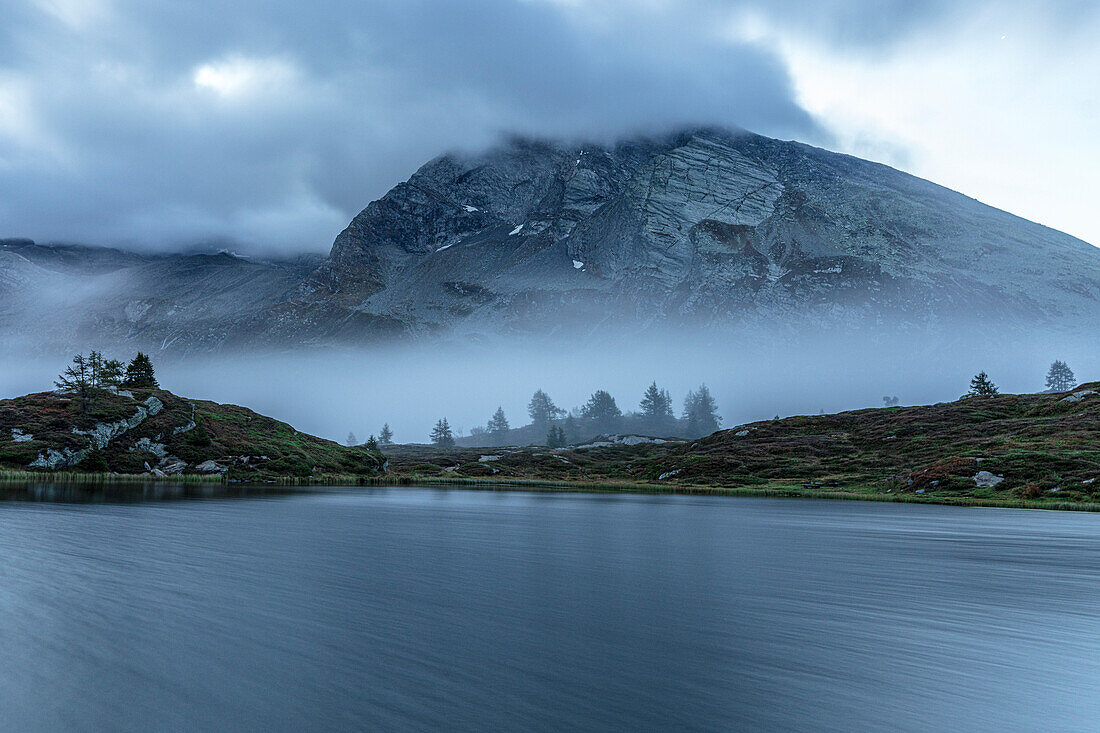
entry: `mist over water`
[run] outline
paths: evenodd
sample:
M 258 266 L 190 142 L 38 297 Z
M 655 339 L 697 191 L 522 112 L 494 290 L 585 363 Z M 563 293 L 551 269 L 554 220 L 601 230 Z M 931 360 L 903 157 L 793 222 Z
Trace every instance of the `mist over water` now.
M 984 369 L 1003 392 L 1041 392 L 1046 371 L 1055 358 L 1067 361 L 1081 382 L 1100 379 L 1100 354 L 1094 337 L 1036 330 L 1017 334 L 987 333 L 977 327 L 940 334 L 836 333 L 743 334 L 693 339 L 678 335 L 603 342 L 567 343 L 560 340 L 518 340 L 507 343 L 385 345 L 354 350 L 307 348 L 289 351 L 180 356 L 169 353 L 151 353 L 162 386 L 182 396 L 242 405 L 289 423 L 300 430 L 342 442 L 351 430 L 362 441 L 388 421 L 398 442 L 426 442 L 434 421 L 444 416 L 463 433 L 486 422 L 499 405 L 515 427 L 528 422 L 526 407 L 532 393 L 541 387 L 564 409 L 579 408 L 596 389 L 608 389 L 624 412 L 636 409 L 646 387 L 654 381 L 671 392 L 678 413 L 686 393 L 705 382 L 717 399 L 724 427 L 775 417 L 882 406 L 883 396 L 898 396 L 902 405 L 953 401 L 966 392 L 971 376 Z M 0 397 L 50 389 L 68 356 L 23 356 L 11 352 L 0 370 Z M 135 349 L 122 347 L 105 351 L 127 357 Z

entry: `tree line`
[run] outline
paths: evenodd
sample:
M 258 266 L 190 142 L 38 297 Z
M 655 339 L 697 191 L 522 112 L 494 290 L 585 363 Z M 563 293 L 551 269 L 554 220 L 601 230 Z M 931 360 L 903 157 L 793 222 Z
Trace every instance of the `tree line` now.
M 368 439 L 361 444 L 370 450 L 379 450 L 381 446 L 390 445 L 393 443 L 393 432 L 387 422 L 382 427 L 377 437 L 373 434 L 369 435 Z M 356 446 L 361 445 L 353 432 L 349 432 L 346 442 L 347 446 Z
M 636 410 L 624 413 L 607 390 L 596 390 L 581 408 L 568 411 L 559 407 L 543 389 L 536 390 L 526 408 L 531 422 L 514 430 L 502 407 L 498 406 L 484 426 L 476 426 L 469 433 L 484 446 L 504 445 L 513 442 L 562 447 L 603 434 L 618 433 L 640 433 L 658 437 L 695 438 L 711 434 L 721 427 L 722 418 L 718 413 L 716 400 L 705 383 L 686 394 L 679 418 L 675 413 L 674 402 L 669 392 L 653 382 L 645 391 Z M 1062 392 L 1072 390 L 1077 383 L 1074 373 L 1064 360 L 1055 360 L 1046 375 L 1046 392 Z M 441 447 L 453 447 L 456 442 L 455 430 L 444 416 L 436 422 L 430 433 L 431 443 Z M 984 370 L 971 380 L 968 396 L 987 396 L 999 394 L 999 390 Z M 363 445 L 373 449 L 393 443 L 393 433 L 387 422 L 376 437 L 372 434 Z M 883 406 L 892 407 L 901 404 L 898 396 L 885 396 Z M 348 433 L 347 445 L 359 445 L 354 433 Z
M 698 437 L 712 433 L 720 428 L 722 417 L 718 414 L 716 401 L 706 384 L 686 394 L 681 415 L 677 419 L 671 394 L 654 382 L 645 391 L 636 411 L 624 413 L 612 395 L 607 390 L 598 390 L 592 393 L 584 405 L 571 411 L 560 408 L 544 390 L 538 389 L 532 396 L 527 407 L 530 423 L 520 428 L 527 443 L 543 443 L 551 447 L 560 447 L 599 435 L 626 432 L 643 433 L 656 436 Z M 509 442 L 513 429 L 502 407 L 498 406 L 484 427 L 478 426 L 471 430 L 471 436 L 482 439 L 485 445 L 503 445 Z M 452 447 L 455 443 L 454 430 L 445 416 L 439 420 L 431 432 L 431 442 L 441 447 Z
M 86 357 L 83 353 L 75 355 L 70 365 L 66 367 L 55 381 L 55 386 L 59 392 L 76 396 L 79 401 L 81 415 L 86 416 L 89 410 L 104 393 L 112 392 L 117 394 L 121 389 L 159 389 L 152 363 L 148 355 L 140 352 L 124 366 L 120 360 L 105 358 L 101 352 L 92 349 Z
M 1045 383 L 1047 393 L 1056 393 L 1070 391 L 1077 385 L 1075 374 L 1065 361 L 1055 360 L 1051 365 L 1046 376 Z M 968 396 L 991 396 L 999 394 L 999 390 L 986 372 L 982 371 L 971 380 Z

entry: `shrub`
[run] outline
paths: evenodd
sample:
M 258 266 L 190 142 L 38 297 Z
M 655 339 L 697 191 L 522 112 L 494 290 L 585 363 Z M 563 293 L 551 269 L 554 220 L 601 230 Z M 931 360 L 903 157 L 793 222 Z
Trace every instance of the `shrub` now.
M 110 471 L 107 459 L 101 450 L 95 450 L 86 455 L 84 459 L 80 461 L 79 466 L 82 471 L 104 473 Z
M 1028 499 L 1033 499 L 1040 498 L 1043 494 L 1043 490 L 1037 483 L 1029 483 L 1017 489 L 1016 492 L 1021 498 Z

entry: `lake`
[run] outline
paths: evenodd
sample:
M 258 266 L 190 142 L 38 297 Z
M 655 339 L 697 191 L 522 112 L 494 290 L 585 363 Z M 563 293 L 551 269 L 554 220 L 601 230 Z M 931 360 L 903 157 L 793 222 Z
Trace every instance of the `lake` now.
M 1097 731 L 1100 716 L 1100 516 L 1074 513 L 806 500 L 485 492 L 395 488 L 234 498 L 114 503 L 0 502 L 0 729 L 16 731 L 101 730 L 554 730 Z M 35 496 L 66 497 L 66 490 L 40 489 Z

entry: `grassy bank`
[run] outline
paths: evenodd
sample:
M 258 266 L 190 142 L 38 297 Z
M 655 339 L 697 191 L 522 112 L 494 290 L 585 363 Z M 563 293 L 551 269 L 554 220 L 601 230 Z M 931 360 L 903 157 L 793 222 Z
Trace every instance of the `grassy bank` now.
M 503 492 L 510 491 L 560 493 L 583 493 L 817 499 L 924 504 L 954 506 L 1100 512 L 1100 502 L 1078 502 L 1008 497 L 994 498 L 878 493 L 870 490 L 859 492 L 776 486 L 764 488 L 724 487 L 682 484 L 635 483 L 606 481 L 559 481 L 542 479 L 393 476 L 329 475 L 312 478 L 282 477 L 256 482 L 243 482 L 217 477 L 185 475 L 165 478 L 137 475 L 24 472 L 0 472 L 0 484 L 42 483 L 80 485 L 162 485 L 183 484 L 249 487 L 431 487 Z
M 57 472 L 35 471 L 0 471 L 0 482 L 5 483 L 45 482 L 52 483 L 79 483 L 86 484 L 153 483 L 224 484 L 227 480 L 221 476 L 211 475 L 182 474 L 161 478 L 147 474 L 128 474 L 96 472 L 81 472 L 67 471 Z
M 406 446 L 388 447 L 389 473 L 407 477 L 412 482 L 470 480 L 476 482 L 519 481 L 530 487 L 541 484 L 599 490 L 756 496 L 801 496 L 973 506 L 1086 509 L 1100 505 L 1100 384 L 1084 384 L 1072 393 L 1009 395 L 970 398 L 932 405 L 860 410 L 829 415 L 797 416 L 737 426 L 694 441 L 554 449 L 538 446 L 471 449 Z
M 556 481 L 540 479 L 478 479 L 443 477 L 423 478 L 390 476 L 364 480 L 360 485 L 395 486 L 460 487 L 473 490 L 496 491 L 542 491 L 550 493 L 589 493 L 710 496 L 774 498 L 796 498 L 883 502 L 979 507 L 1037 509 L 1100 512 L 1100 502 L 1073 502 L 1014 498 L 1010 496 L 995 498 L 876 493 L 872 491 L 858 492 L 812 489 L 797 487 L 744 488 L 681 484 L 626 483 L 591 481 Z

